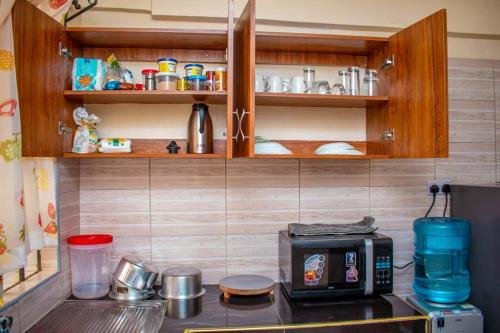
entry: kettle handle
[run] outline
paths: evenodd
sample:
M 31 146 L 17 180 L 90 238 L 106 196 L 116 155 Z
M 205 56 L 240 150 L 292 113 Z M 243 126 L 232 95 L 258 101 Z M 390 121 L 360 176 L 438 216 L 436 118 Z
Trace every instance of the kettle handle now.
M 205 130 L 205 124 L 206 110 L 202 109 L 200 109 L 199 112 L 200 116 L 199 117 L 200 123 L 199 130 L 200 134 L 203 134 Z

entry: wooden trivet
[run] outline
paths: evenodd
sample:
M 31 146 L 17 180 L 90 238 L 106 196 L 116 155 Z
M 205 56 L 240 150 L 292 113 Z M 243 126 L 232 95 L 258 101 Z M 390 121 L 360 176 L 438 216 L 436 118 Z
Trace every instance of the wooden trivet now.
M 230 299 L 231 295 L 244 296 L 255 296 L 264 294 L 268 294 L 272 296 L 274 294 L 273 290 L 274 282 L 273 280 L 267 277 L 259 275 L 236 275 L 232 276 L 229 276 L 223 279 L 219 282 L 219 286 L 220 290 L 224 293 L 224 300 L 227 301 Z

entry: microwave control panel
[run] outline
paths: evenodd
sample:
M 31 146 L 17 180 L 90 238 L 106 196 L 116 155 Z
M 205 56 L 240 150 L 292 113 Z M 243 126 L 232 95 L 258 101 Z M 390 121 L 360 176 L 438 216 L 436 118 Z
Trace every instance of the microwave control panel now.
M 388 287 L 392 286 L 392 264 L 390 256 L 375 256 L 375 287 L 381 288 Z

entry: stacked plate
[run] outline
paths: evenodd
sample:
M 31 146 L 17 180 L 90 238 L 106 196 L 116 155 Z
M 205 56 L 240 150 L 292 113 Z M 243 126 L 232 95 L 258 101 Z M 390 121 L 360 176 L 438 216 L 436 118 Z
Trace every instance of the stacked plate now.
M 126 256 L 121 259 L 113 276 L 112 287 L 109 297 L 113 299 L 120 300 L 131 301 L 147 299 L 152 297 L 156 294 L 153 289 L 154 283 L 158 275 L 158 271 L 152 266 L 146 263 L 142 260 L 138 258 L 130 256 Z

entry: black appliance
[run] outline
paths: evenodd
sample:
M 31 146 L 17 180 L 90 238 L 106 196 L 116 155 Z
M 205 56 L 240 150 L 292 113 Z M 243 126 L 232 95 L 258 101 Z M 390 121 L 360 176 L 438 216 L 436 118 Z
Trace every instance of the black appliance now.
M 471 293 L 468 302 L 480 309 L 484 318 L 484 333 L 491 333 L 498 332 L 500 325 L 500 313 L 498 303 L 500 299 L 500 266 L 497 261 L 500 256 L 500 184 L 487 186 L 452 185 L 451 198 L 451 216 L 465 218 L 471 222 L 471 242 L 469 262 Z
M 329 235 L 313 236 L 290 236 L 288 231 L 279 231 L 279 254 L 280 282 L 291 299 L 327 298 L 370 295 L 392 292 L 393 282 L 393 243 L 391 238 L 378 233 L 362 235 L 349 235 L 333 236 Z

